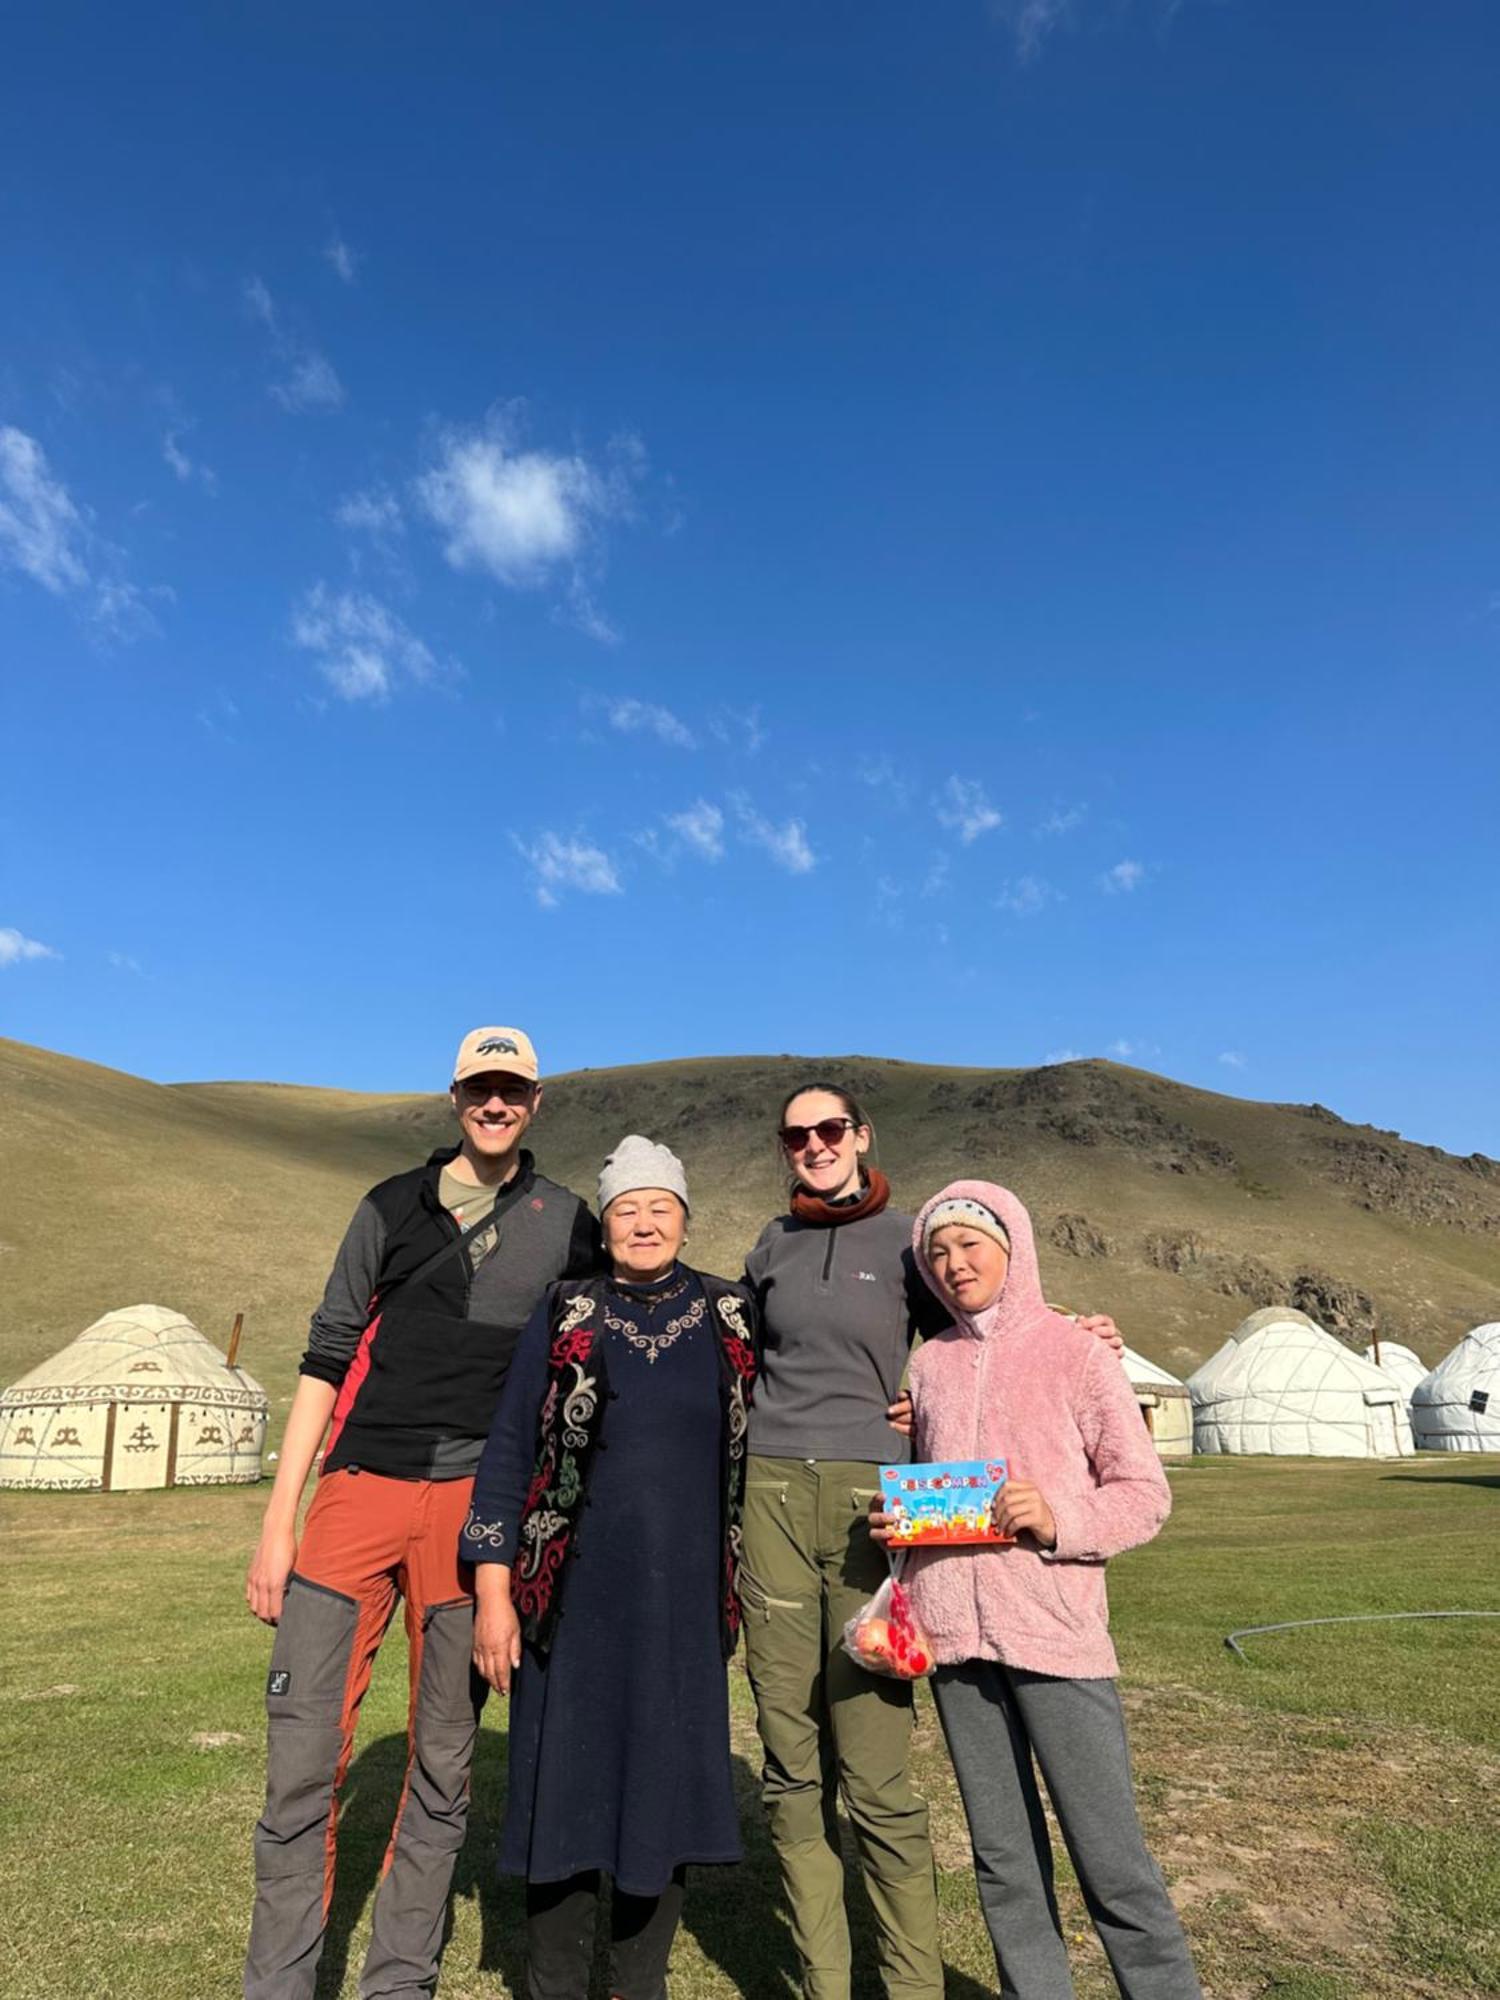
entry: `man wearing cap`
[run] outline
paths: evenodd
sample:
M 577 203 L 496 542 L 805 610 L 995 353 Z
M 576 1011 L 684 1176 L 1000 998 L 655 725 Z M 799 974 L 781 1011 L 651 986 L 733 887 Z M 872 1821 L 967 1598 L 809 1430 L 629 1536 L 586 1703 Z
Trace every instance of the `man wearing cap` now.
M 370 1190 L 354 1214 L 312 1323 L 273 1490 L 245 1589 L 251 1610 L 278 1629 L 268 1680 L 267 1806 L 254 1835 L 257 1890 L 243 1989 L 247 2000 L 312 2000 L 333 1882 L 338 1798 L 375 1655 L 401 1597 L 411 1658 L 408 1762 L 359 1988 L 361 2000 L 425 2000 L 436 1984 L 449 1884 L 467 1822 L 469 1770 L 485 1688 L 471 1669 L 474 1584 L 456 1555 L 480 1458 L 516 1340 L 549 1283 L 600 1268 L 599 1227 L 578 1197 L 540 1175 L 522 1141 L 542 1099 L 535 1049 L 520 1029 L 487 1027 L 465 1036 L 450 1089 L 460 1142 Z M 321 1476 L 298 1543 L 296 1508 L 325 1432 Z

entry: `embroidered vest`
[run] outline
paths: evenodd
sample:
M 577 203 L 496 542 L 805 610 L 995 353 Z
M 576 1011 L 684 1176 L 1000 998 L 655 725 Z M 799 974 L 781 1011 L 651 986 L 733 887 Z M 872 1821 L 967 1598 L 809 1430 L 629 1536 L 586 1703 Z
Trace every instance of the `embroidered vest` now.
M 604 1344 L 598 1338 L 608 1279 L 558 1283 L 551 1300 L 547 1387 L 539 1415 L 537 1457 L 518 1532 L 519 1547 L 512 1573 L 512 1596 L 526 1638 L 542 1652 L 549 1648 L 559 1613 L 565 1563 L 574 1539 L 609 1396 Z M 724 1420 L 721 1447 L 724 1534 L 721 1639 L 726 1660 L 734 1650 L 741 1619 L 736 1587 L 741 1541 L 748 1397 L 756 1368 L 754 1306 L 742 1288 L 708 1274 L 688 1271 L 705 1295 L 719 1344 L 721 1397 Z

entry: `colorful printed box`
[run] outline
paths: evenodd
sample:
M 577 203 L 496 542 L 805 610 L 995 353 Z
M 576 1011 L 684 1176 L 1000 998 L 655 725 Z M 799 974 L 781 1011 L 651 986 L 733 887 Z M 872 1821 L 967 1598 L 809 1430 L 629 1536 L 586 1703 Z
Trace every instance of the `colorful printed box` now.
M 991 1506 L 1008 1473 L 1005 1459 L 983 1461 L 945 1462 L 881 1467 L 882 1508 L 890 1525 L 889 1546 L 896 1547 L 1008 1542 L 993 1524 Z

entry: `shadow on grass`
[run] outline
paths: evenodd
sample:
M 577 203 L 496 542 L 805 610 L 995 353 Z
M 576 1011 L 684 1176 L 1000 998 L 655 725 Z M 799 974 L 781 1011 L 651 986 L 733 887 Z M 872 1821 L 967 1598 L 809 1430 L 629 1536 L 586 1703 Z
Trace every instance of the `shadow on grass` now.
M 316 1989 L 318 2000 L 335 2000 L 345 1986 L 354 1936 L 374 1897 L 403 1781 L 408 1747 L 405 1733 L 387 1735 L 369 1744 L 352 1762 L 342 1791 L 335 1890 Z M 506 1786 L 506 1742 L 502 1731 L 482 1727 L 475 1754 L 469 1829 L 455 1869 L 446 1930 L 451 1934 L 453 1902 L 462 1899 L 475 1901 L 481 1917 L 480 1968 L 499 1972 L 513 1994 L 524 1993 L 525 1929 L 523 1884 L 496 1876 L 495 1865 Z
M 745 1844 L 745 1861 L 735 1868 L 690 1869 L 683 1928 L 743 2000 L 795 2000 L 800 1991 L 799 1969 L 777 1863 L 760 1805 L 758 1774 L 739 1756 L 733 1758 L 735 1787 Z M 336 1884 L 316 1989 L 318 2000 L 336 2000 L 348 1977 L 353 1938 L 375 1894 L 406 1767 L 407 1738 L 403 1732 L 374 1740 L 352 1761 L 342 1794 Z M 480 1969 L 499 1973 L 512 1995 L 525 1994 L 525 1885 L 495 1873 L 507 1773 L 505 1736 L 488 1727 L 480 1732 L 473 1770 L 470 1824 L 450 1893 L 448 1932 L 455 1900 L 474 1900 L 481 1919 Z M 845 1824 L 846 1881 L 853 1967 L 852 2000 L 880 2000 L 875 1919 Z M 992 2000 L 992 1990 L 949 1967 L 946 1971 L 946 2000 Z M 595 1994 L 607 1994 L 607 1922 L 600 1923 L 592 1986 Z
M 1415 1483 L 1425 1485 L 1461 1485 L 1500 1490 L 1500 1474 L 1439 1474 L 1414 1472 L 1381 1475 L 1382 1483 Z

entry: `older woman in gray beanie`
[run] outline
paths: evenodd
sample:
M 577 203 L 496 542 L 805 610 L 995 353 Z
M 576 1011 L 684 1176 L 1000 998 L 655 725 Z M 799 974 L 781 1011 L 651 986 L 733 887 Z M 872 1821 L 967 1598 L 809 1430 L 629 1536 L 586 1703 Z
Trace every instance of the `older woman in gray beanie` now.
M 511 1697 L 508 1798 L 498 1866 L 527 1880 L 529 2000 L 584 2000 L 601 1872 L 612 1877 L 610 1993 L 620 2000 L 661 2000 L 689 1864 L 736 1862 L 742 1853 L 731 1779 L 725 1663 L 738 1636 L 737 1572 L 747 1398 L 755 1362 L 754 1306 L 745 1288 L 694 1270 L 681 1261 L 690 1209 L 682 1164 L 668 1148 L 631 1134 L 606 1159 L 598 1186 L 610 1275 L 554 1285 L 521 1338 L 481 1464 L 459 1550 L 476 1574 L 475 1666 L 490 1684 Z

